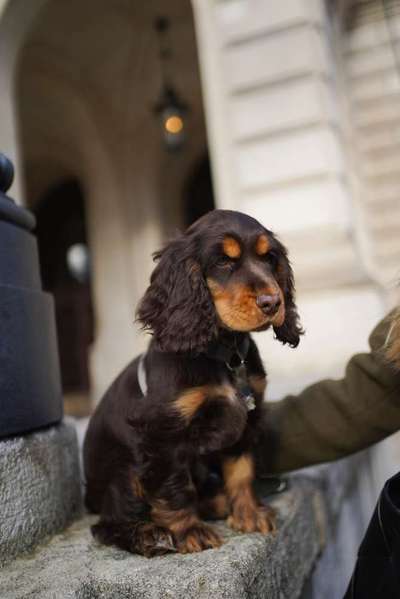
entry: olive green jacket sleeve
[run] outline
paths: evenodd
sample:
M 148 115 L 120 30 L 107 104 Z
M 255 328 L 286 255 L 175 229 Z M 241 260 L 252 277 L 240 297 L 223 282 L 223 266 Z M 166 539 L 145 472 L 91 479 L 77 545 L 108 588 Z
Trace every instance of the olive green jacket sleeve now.
M 266 403 L 262 421 L 262 433 L 256 452 L 257 470 L 259 474 L 283 472 L 314 464 L 338 459 L 358 451 L 384 438 L 400 429 L 400 371 L 386 359 L 385 348 L 392 325 L 392 319 L 390 315 L 376 327 L 369 339 L 371 352 L 354 355 L 349 362 L 343 380 L 325 380 L 312 385 L 307 388 L 297 396 L 287 396 L 282 401 Z

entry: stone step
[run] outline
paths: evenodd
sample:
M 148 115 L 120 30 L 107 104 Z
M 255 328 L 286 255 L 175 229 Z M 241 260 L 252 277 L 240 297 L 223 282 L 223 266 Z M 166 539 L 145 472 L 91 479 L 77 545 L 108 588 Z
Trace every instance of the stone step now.
M 22 553 L 31 550 L 44 539 L 63 529 L 81 513 L 82 505 L 77 437 L 74 424 L 66 418 L 63 423 L 27 435 L 2 439 L 0 445 L 0 567 Z
M 318 484 L 300 475 L 292 480 L 288 490 L 271 498 L 270 504 L 278 511 L 278 530 L 276 535 L 248 534 L 235 533 L 222 522 L 213 523 L 226 542 L 220 549 L 185 555 L 174 554 L 150 559 L 128 553 L 113 547 L 100 546 L 92 539 L 89 526 L 96 521 L 96 517 L 86 516 L 27 557 L 20 557 L 0 572 L 0 597 L 15 599 L 26 597 L 33 599 L 65 599 L 75 597 L 82 599 L 188 599 L 239 599 L 247 597 L 263 599 L 299 598 L 306 581 L 321 549 L 323 515 L 321 509 L 322 502 Z

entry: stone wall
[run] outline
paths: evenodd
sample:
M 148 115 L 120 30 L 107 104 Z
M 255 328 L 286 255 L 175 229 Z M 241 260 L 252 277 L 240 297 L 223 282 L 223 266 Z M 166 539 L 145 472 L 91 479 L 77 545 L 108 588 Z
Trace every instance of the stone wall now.
M 380 281 L 390 291 L 399 274 L 400 242 L 400 205 L 399 201 L 400 183 L 399 173 L 400 157 L 400 143 L 398 132 L 400 125 L 400 112 L 399 108 L 400 90 L 400 1 L 390 2 L 384 10 L 385 3 L 376 0 L 365 3 L 357 1 L 351 3 L 341 34 L 342 61 L 344 82 L 350 117 L 351 133 L 354 146 L 354 167 L 360 183 L 360 205 L 365 223 L 373 262 Z
M 327 14 L 324 0 L 285 0 L 279 3 L 233 0 L 200 2 L 194 2 L 203 77 L 208 85 L 204 88 L 210 140 L 220 207 L 238 209 L 251 214 L 277 233 L 288 247 L 293 264 L 298 291 L 298 302 L 306 334 L 296 352 L 280 346 L 267 333 L 258 338 L 270 377 L 269 398 L 278 398 L 285 392 L 298 390 L 307 383 L 329 376 L 341 376 L 347 358 L 366 347 L 369 330 L 384 313 L 383 295 L 370 274 L 359 232 L 361 226 L 355 210 L 348 158 L 343 136 L 345 125 L 338 79 L 333 17 Z

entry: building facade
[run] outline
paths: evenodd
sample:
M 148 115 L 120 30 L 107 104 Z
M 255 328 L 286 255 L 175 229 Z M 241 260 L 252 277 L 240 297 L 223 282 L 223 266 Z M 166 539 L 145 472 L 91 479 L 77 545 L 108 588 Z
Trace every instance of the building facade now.
M 158 0 L 144 3 L 121 0 L 89 0 L 81 2 L 0 0 L 0 148 L 15 161 L 17 174 L 13 195 L 39 215 L 46 201 L 60 217 L 49 216 L 43 229 L 62 227 L 60 187 L 74 184 L 84 210 L 85 238 L 91 256 L 90 317 L 77 327 L 76 339 L 90 320 L 90 330 L 86 336 L 89 386 L 83 390 L 96 401 L 119 370 L 146 346 L 147 340 L 134 323 L 135 307 L 147 285 L 152 266 L 151 253 L 185 223 L 185 202 L 192 202 L 191 209 L 201 209 L 203 187 L 216 207 L 248 212 L 278 234 L 289 250 L 295 272 L 299 308 L 306 334 L 296 352 L 280 345 L 266 332 L 258 340 L 270 377 L 269 399 L 276 399 L 322 377 L 342 375 L 347 358 L 366 348 L 369 330 L 398 298 L 396 287 L 400 259 L 399 148 L 399 34 L 398 2 L 298 0 L 192 0 L 172 0 L 167 7 Z M 187 144 L 180 154 L 165 153 L 153 109 L 160 88 L 160 67 L 153 23 L 160 12 L 169 13 L 173 51 L 172 77 L 190 108 L 187 118 Z M 212 186 L 196 175 L 208 160 L 211 166 Z M 78 319 L 87 308 L 75 310 Z

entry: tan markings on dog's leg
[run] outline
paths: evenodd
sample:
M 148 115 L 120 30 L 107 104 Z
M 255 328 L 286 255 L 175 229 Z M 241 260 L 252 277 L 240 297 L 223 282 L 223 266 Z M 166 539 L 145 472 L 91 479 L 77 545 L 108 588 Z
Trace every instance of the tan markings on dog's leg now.
M 213 497 L 202 500 L 199 507 L 201 516 L 207 519 L 222 519 L 227 517 L 229 513 L 229 503 L 226 493 L 221 492 Z
M 266 377 L 261 375 L 251 375 L 250 374 L 249 379 L 250 386 L 255 393 L 262 395 L 264 395 L 264 394 L 266 387 Z
M 178 396 L 178 397 L 173 403 L 174 407 L 187 422 L 190 422 L 196 413 L 207 400 L 217 397 L 224 397 L 230 401 L 232 401 L 235 397 L 235 389 L 229 385 L 206 385 L 188 389 Z
M 133 475 L 131 479 L 131 483 L 132 489 L 136 497 L 143 499 L 145 495 L 144 489 L 139 479 L 136 475 Z
M 228 525 L 235 530 L 242 532 L 261 532 L 265 534 L 275 529 L 275 525 L 269 509 L 259 505 L 253 490 L 252 485 L 254 477 L 254 463 L 252 458 L 248 453 L 237 458 L 227 458 L 223 464 L 223 473 L 226 491 L 230 501 L 231 513 L 227 521 Z
M 223 473 L 225 485 L 229 496 L 231 497 L 235 495 L 240 487 L 250 484 L 254 478 L 254 466 L 253 459 L 247 453 L 237 458 L 227 458 L 223 464 Z
M 153 503 L 151 513 L 152 520 L 158 525 L 166 527 L 174 533 L 179 534 L 195 525 L 199 522 L 199 518 L 193 509 L 191 508 L 176 510 L 171 510 L 165 500 L 158 500 Z
M 268 252 L 270 248 L 270 244 L 268 238 L 265 234 L 263 234 L 258 237 L 255 248 L 258 255 L 264 255 Z
M 220 493 L 213 498 L 212 497 L 211 503 L 216 517 L 221 518 L 225 518 L 229 510 L 229 503 L 227 497 L 225 493 Z
M 223 250 L 226 256 L 230 257 L 231 258 L 236 258 L 240 257 L 241 253 L 241 249 L 240 245 L 238 241 L 232 237 L 227 236 L 223 241 Z

